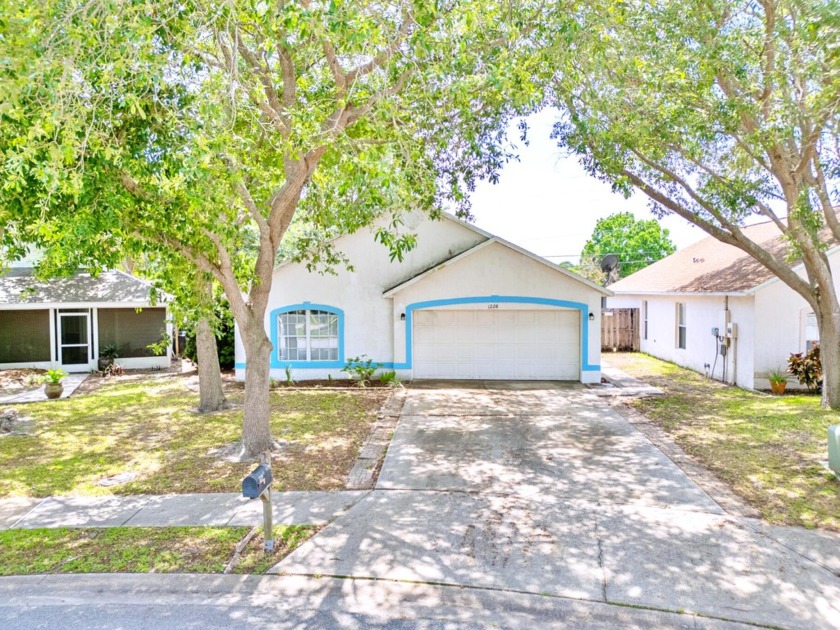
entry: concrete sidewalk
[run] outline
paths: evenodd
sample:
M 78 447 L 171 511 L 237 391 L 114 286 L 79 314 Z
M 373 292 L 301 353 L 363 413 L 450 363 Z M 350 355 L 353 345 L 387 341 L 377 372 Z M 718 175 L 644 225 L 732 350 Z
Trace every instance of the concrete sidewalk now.
M 48 401 L 42 385 L 36 388 L 12 394 L 0 395 L 0 404 L 16 404 Z M 64 399 L 69 397 L 73 394 L 89 375 L 86 373 L 75 373 L 65 376 L 62 381 L 63 391 L 59 399 Z
M 104 496 L 96 497 L 51 497 L 43 499 L 16 498 L 0 499 L 0 530 L 16 528 L 98 527 L 139 526 L 152 527 L 181 526 L 242 526 L 262 524 L 262 501 L 249 500 L 236 493 L 209 494 Z M 336 492 L 272 492 L 272 499 L 275 525 L 317 524 L 326 524 L 345 512 L 367 495 L 369 491 L 340 491 Z
M 602 367 L 602 377 L 608 382 L 595 385 L 590 387 L 596 395 L 603 397 L 620 396 L 636 396 L 640 397 L 651 396 L 660 396 L 664 394 L 663 391 L 629 375 L 621 370 L 617 368 L 604 364 Z

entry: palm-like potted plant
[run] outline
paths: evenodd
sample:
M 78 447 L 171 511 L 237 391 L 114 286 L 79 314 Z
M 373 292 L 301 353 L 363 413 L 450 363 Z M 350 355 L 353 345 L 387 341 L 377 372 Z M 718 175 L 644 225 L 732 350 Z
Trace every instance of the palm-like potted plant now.
M 103 346 L 100 350 L 100 356 L 98 360 L 98 367 L 100 371 L 105 371 L 109 366 L 114 364 L 115 359 L 119 358 L 119 353 L 120 349 L 118 345 L 114 343 L 110 343 Z
M 47 374 L 44 378 L 45 386 L 44 390 L 48 399 L 59 399 L 63 392 L 63 388 L 62 379 L 68 375 L 63 369 L 56 369 L 54 370 L 47 370 Z
M 787 382 L 787 375 L 779 369 L 771 371 L 768 375 L 768 380 L 770 383 L 771 390 L 774 394 L 779 395 L 783 394 L 785 390 Z

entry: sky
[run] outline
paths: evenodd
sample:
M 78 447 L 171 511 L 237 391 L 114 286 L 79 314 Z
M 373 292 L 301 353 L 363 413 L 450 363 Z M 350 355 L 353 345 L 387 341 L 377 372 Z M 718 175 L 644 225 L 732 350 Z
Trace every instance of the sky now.
M 628 199 L 611 191 L 608 185 L 587 174 L 574 156 L 566 158 L 549 135 L 557 114 L 556 110 L 545 110 L 528 118 L 529 146 L 519 145 L 520 161 L 508 163 L 502 171 L 499 183 L 480 182 L 471 197 L 473 214 L 477 226 L 557 263 L 565 261 L 576 262 L 598 219 L 619 212 L 630 211 L 640 219 L 653 219 L 643 194 L 636 193 Z M 677 216 L 669 216 L 660 221 L 677 248 L 682 249 L 708 235 Z M 514 130 L 510 138 L 519 138 Z

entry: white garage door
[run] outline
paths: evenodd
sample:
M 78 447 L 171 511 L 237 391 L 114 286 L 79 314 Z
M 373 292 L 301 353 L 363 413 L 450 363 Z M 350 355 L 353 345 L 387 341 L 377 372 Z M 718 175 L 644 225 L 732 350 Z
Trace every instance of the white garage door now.
M 580 380 L 580 319 L 578 310 L 488 310 L 419 310 L 413 314 L 413 358 L 415 378 L 469 379 Z

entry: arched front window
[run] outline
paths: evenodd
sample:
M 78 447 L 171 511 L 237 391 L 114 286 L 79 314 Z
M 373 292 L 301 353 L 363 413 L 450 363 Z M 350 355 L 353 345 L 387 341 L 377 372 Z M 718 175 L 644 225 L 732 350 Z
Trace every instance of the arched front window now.
M 277 316 L 277 358 L 281 361 L 339 361 L 339 315 L 334 312 L 311 309 L 284 311 Z

